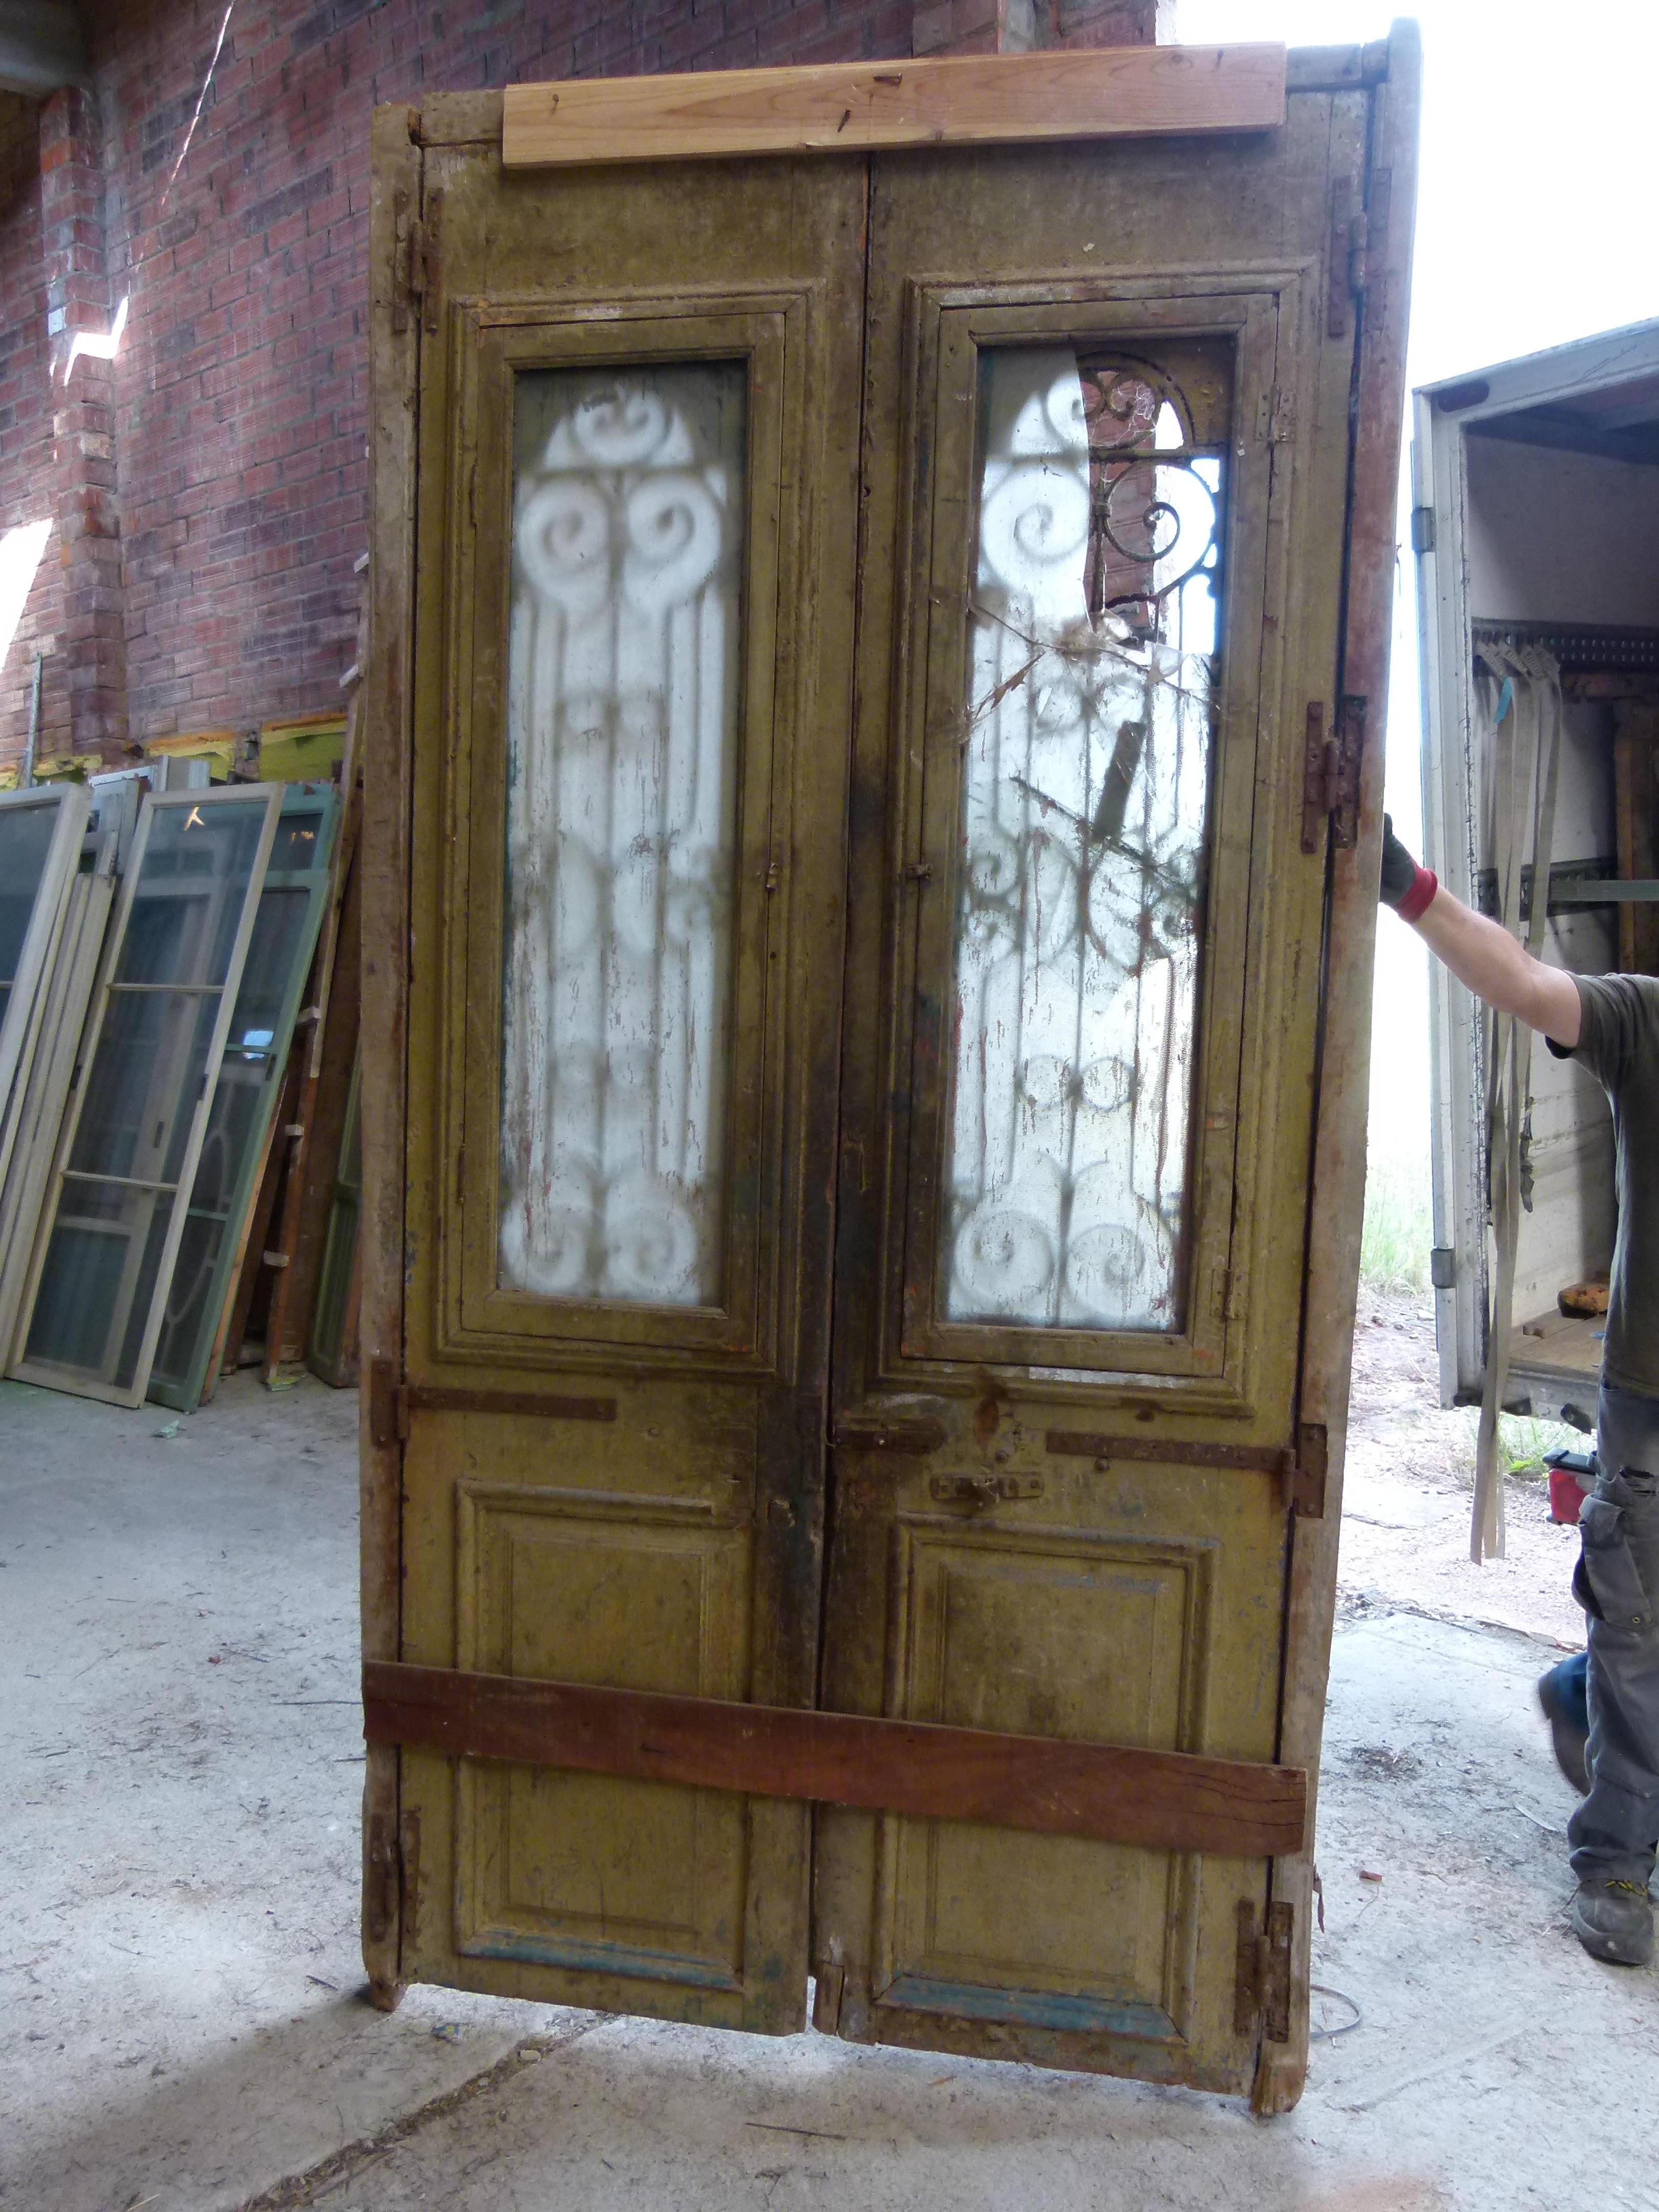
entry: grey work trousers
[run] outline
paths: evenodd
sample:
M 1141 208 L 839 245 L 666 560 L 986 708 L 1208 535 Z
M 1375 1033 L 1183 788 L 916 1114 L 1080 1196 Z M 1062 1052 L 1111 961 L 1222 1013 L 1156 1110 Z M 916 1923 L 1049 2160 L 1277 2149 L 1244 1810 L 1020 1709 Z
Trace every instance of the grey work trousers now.
M 1582 1549 L 1573 1589 L 1587 1615 L 1589 1791 L 1569 1821 L 1572 1869 L 1580 1880 L 1649 1881 L 1659 1839 L 1659 1399 L 1603 1383 L 1598 1409 L 1597 1458 L 1601 1473 L 1581 1516 Z

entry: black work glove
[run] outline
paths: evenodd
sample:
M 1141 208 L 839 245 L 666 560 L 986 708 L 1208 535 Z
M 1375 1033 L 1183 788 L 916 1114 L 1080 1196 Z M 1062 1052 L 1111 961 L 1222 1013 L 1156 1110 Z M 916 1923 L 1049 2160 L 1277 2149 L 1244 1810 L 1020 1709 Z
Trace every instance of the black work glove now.
M 1438 886 L 1433 872 L 1421 866 L 1394 833 L 1391 817 L 1385 813 L 1379 896 L 1382 902 L 1409 921 L 1415 921 L 1429 903 Z

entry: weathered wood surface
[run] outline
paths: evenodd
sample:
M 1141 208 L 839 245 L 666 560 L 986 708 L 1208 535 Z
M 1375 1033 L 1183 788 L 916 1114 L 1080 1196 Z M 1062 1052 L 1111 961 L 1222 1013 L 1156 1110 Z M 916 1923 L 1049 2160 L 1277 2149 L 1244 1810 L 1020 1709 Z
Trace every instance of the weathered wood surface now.
M 910 146 L 1263 130 L 1284 124 L 1286 56 L 1279 45 L 1164 46 L 718 71 L 509 86 L 503 99 L 502 160 L 507 168 L 812 150 L 849 152 Z
M 417 336 L 399 324 L 398 296 L 411 214 L 418 212 L 422 163 L 413 141 L 418 114 L 393 105 L 374 112 L 370 187 L 371 370 L 369 465 L 372 562 L 368 580 L 368 658 L 362 696 L 364 767 L 362 977 L 363 1277 L 360 1324 L 364 1362 L 377 1355 L 401 1361 L 403 1341 L 404 1057 L 408 955 L 408 781 Z M 394 1843 L 399 1829 L 399 1770 L 395 1751 L 369 1748 L 364 1781 L 363 1955 L 374 2003 L 390 2010 L 402 1996 L 401 1893 Z M 372 1442 L 365 1403 L 361 1418 L 362 1621 L 365 1656 L 395 1659 L 401 1636 L 400 1449 Z
M 556 1766 L 754 1795 L 802 1798 L 931 1818 L 961 1820 L 1151 1848 L 1249 1858 L 1300 1850 L 1304 1838 L 1308 1778 L 1297 1769 L 904 1721 L 373 1662 L 364 1666 L 365 1732 L 370 1743 L 398 1743 L 451 1756 Z
M 1364 1199 L 1371 1010 L 1370 987 L 1376 922 L 1388 678 L 1421 84 L 1421 45 L 1414 23 L 1400 23 L 1389 40 L 1387 78 L 1372 95 L 1367 182 L 1367 286 L 1361 307 L 1352 482 L 1347 526 L 1346 609 L 1338 690 L 1369 698 L 1368 729 L 1378 734 L 1363 761 L 1359 842 L 1332 857 L 1328 960 L 1329 975 L 1316 1119 L 1305 1322 L 1299 1388 L 1301 1419 L 1328 1427 L 1328 1504 L 1323 1519 L 1296 1519 L 1292 1530 L 1279 1756 L 1317 1776 L 1334 1608 L 1343 1462 Z M 1314 1864 L 1310 1848 L 1275 1863 L 1272 1894 L 1295 1909 L 1290 2041 L 1263 2047 L 1251 2096 L 1261 2114 L 1291 2110 L 1305 2086 Z

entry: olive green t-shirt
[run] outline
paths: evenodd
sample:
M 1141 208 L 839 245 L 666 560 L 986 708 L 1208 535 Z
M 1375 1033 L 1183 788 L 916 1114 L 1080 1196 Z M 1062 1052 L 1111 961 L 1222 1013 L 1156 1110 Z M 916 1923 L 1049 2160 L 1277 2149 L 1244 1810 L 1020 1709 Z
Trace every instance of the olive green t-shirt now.
M 1548 1040 L 1555 1056 L 1578 1058 L 1601 1082 L 1611 1100 L 1614 1126 L 1618 1218 L 1603 1349 L 1602 1377 L 1611 1383 L 1659 1397 L 1659 978 L 1632 974 L 1575 978 L 1582 1006 L 1579 1043 L 1570 1051 Z

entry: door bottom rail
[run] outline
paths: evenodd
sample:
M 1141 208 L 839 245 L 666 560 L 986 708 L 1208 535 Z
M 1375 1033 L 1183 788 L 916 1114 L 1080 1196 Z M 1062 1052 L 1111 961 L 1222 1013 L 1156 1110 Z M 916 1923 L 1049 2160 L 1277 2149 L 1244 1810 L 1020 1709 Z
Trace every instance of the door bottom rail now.
M 953 1819 L 1147 1848 L 1242 1858 L 1297 1855 L 1305 1847 L 1309 1791 L 1305 1769 L 1180 1753 L 1037 1737 L 894 1718 L 796 1709 L 372 1661 L 362 1670 L 366 1741 L 471 1759 L 551 1766 L 754 1795 L 822 1802 L 924 1818 Z

